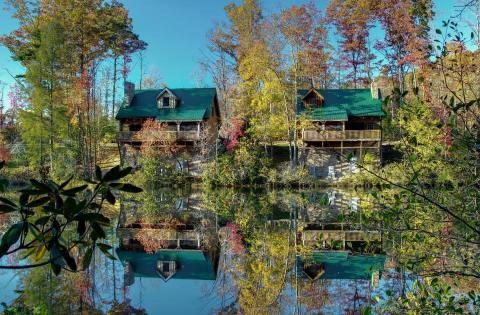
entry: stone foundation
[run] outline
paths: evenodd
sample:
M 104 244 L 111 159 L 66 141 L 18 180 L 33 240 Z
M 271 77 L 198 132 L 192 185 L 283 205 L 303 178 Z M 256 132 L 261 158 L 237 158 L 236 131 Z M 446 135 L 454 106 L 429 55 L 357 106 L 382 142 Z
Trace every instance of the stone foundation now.
M 358 172 L 358 168 L 355 162 L 361 160 L 356 150 L 343 149 L 343 155 L 340 154 L 339 150 L 333 148 L 317 147 L 305 147 L 300 149 L 300 160 L 306 167 L 310 175 L 322 179 L 337 180 L 343 176 Z M 378 150 L 364 150 L 364 153 L 371 153 L 379 160 Z
M 200 176 L 202 172 L 202 167 L 206 160 L 204 156 L 203 156 L 195 150 L 186 148 L 187 149 L 182 150 L 177 153 L 178 158 L 171 158 L 167 159 L 172 162 L 171 163 L 175 165 L 175 169 L 180 172 L 184 172 L 191 176 Z M 141 152 L 139 147 L 125 144 L 119 146 L 121 162 L 124 167 L 129 166 L 135 169 L 141 168 Z M 185 159 L 184 155 L 189 156 Z

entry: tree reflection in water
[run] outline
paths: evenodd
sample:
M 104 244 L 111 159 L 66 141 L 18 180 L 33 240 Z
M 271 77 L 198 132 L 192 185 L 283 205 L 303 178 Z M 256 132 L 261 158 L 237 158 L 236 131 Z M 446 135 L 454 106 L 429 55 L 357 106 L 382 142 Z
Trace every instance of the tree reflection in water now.
M 18 308 L 43 310 L 47 313 L 105 313 L 116 314 L 177 313 L 193 312 L 199 314 L 221 313 L 270 314 L 293 313 L 310 314 L 322 312 L 336 313 L 357 312 L 371 301 L 372 296 L 394 280 L 385 278 L 382 236 L 375 231 L 378 227 L 367 225 L 368 213 L 375 210 L 361 193 L 333 191 L 319 192 L 301 191 L 177 190 L 147 190 L 139 196 L 122 195 L 120 208 L 112 216 L 118 218 L 118 223 L 107 236 L 109 243 L 114 245 L 116 261 L 106 260 L 103 255 L 95 255 L 93 264 L 88 271 L 74 274 L 64 273 L 59 277 L 52 276 L 47 269 L 41 268 L 16 273 L 17 288 L 22 291 L 14 301 L 5 301 Z M 307 273 L 309 267 L 316 271 L 313 277 Z M 368 261 L 373 257 L 375 264 Z

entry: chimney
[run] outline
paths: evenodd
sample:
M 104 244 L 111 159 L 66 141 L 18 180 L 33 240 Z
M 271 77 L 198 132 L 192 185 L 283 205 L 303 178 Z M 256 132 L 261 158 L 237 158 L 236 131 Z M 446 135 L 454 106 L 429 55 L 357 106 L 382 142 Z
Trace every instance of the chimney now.
M 377 99 L 381 100 L 381 92 L 376 83 L 375 80 L 372 80 L 371 85 L 371 95 L 373 99 Z
M 135 84 L 131 82 L 125 81 L 124 86 L 124 106 L 129 106 L 134 96 L 135 86 Z

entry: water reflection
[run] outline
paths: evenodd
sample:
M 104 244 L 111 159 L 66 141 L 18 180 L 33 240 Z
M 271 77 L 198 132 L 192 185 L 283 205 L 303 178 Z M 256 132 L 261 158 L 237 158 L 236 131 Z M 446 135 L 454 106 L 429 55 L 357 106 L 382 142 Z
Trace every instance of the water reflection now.
M 138 207 L 122 207 L 118 227 L 116 231 L 119 244 L 116 253 L 124 267 L 125 282 L 127 286 L 133 285 L 136 278 L 153 278 L 160 279 L 166 282 L 173 279 L 215 280 L 218 266 L 218 227 L 212 218 L 212 214 L 199 209 L 200 200 L 197 194 L 189 194 L 185 196 L 167 197 L 163 190 L 159 195 L 155 195 L 154 202 L 164 205 L 171 203 L 172 207 L 156 211 L 156 217 L 143 216 L 142 211 L 146 208 Z
M 11 285 L 1 291 L 1 300 L 9 304 L 14 302 L 29 307 L 41 305 L 50 313 L 61 313 L 67 309 L 73 313 L 83 310 L 116 314 L 121 310 L 126 313 L 149 314 L 210 314 L 215 313 L 300 314 L 360 312 L 361 307 L 371 302 L 372 296 L 392 287 L 395 280 L 386 272 L 389 261 L 384 254 L 384 245 L 380 227 L 373 226 L 364 220 L 375 208 L 362 192 L 333 190 L 325 191 L 300 191 L 176 190 L 163 189 L 147 191 L 140 196 L 122 196 L 116 223 L 108 235 L 108 241 L 113 245 L 117 261 L 110 261 L 97 252 L 92 267 L 85 273 L 63 275 L 57 279 L 45 268 L 22 272 L 11 272 L 7 277 L 0 275 L 3 285 L 12 276 L 15 287 L 24 293 L 14 293 Z M 40 287 L 46 288 L 44 282 L 53 287 L 53 293 L 45 289 L 46 295 L 33 301 L 29 296 Z M 56 293 L 69 286 L 68 299 Z M 32 281 L 40 276 L 42 281 Z

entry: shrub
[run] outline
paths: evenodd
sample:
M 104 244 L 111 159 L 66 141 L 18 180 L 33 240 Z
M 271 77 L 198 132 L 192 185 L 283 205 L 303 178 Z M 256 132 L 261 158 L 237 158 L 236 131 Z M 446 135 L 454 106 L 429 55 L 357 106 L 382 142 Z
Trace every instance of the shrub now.
M 231 152 L 227 152 L 217 158 L 217 160 L 209 162 L 203 167 L 202 178 L 205 184 L 212 186 L 233 186 L 252 185 L 263 184 L 267 182 L 268 171 L 271 165 L 270 159 L 263 158 L 260 150 L 244 143 L 239 143 L 237 149 Z
M 178 158 L 168 158 L 160 151 L 153 147 L 151 148 L 147 148 L 142 151 L 140 158 L 141 169 L 138 173 L 142 182 L 146 184 L 162 185 L 175 183 L 180 184 L 184 183 L 187 175 L 185 171 L 182 167 L 177 167 L 177 164 L 182 164 L 182 159 Z

